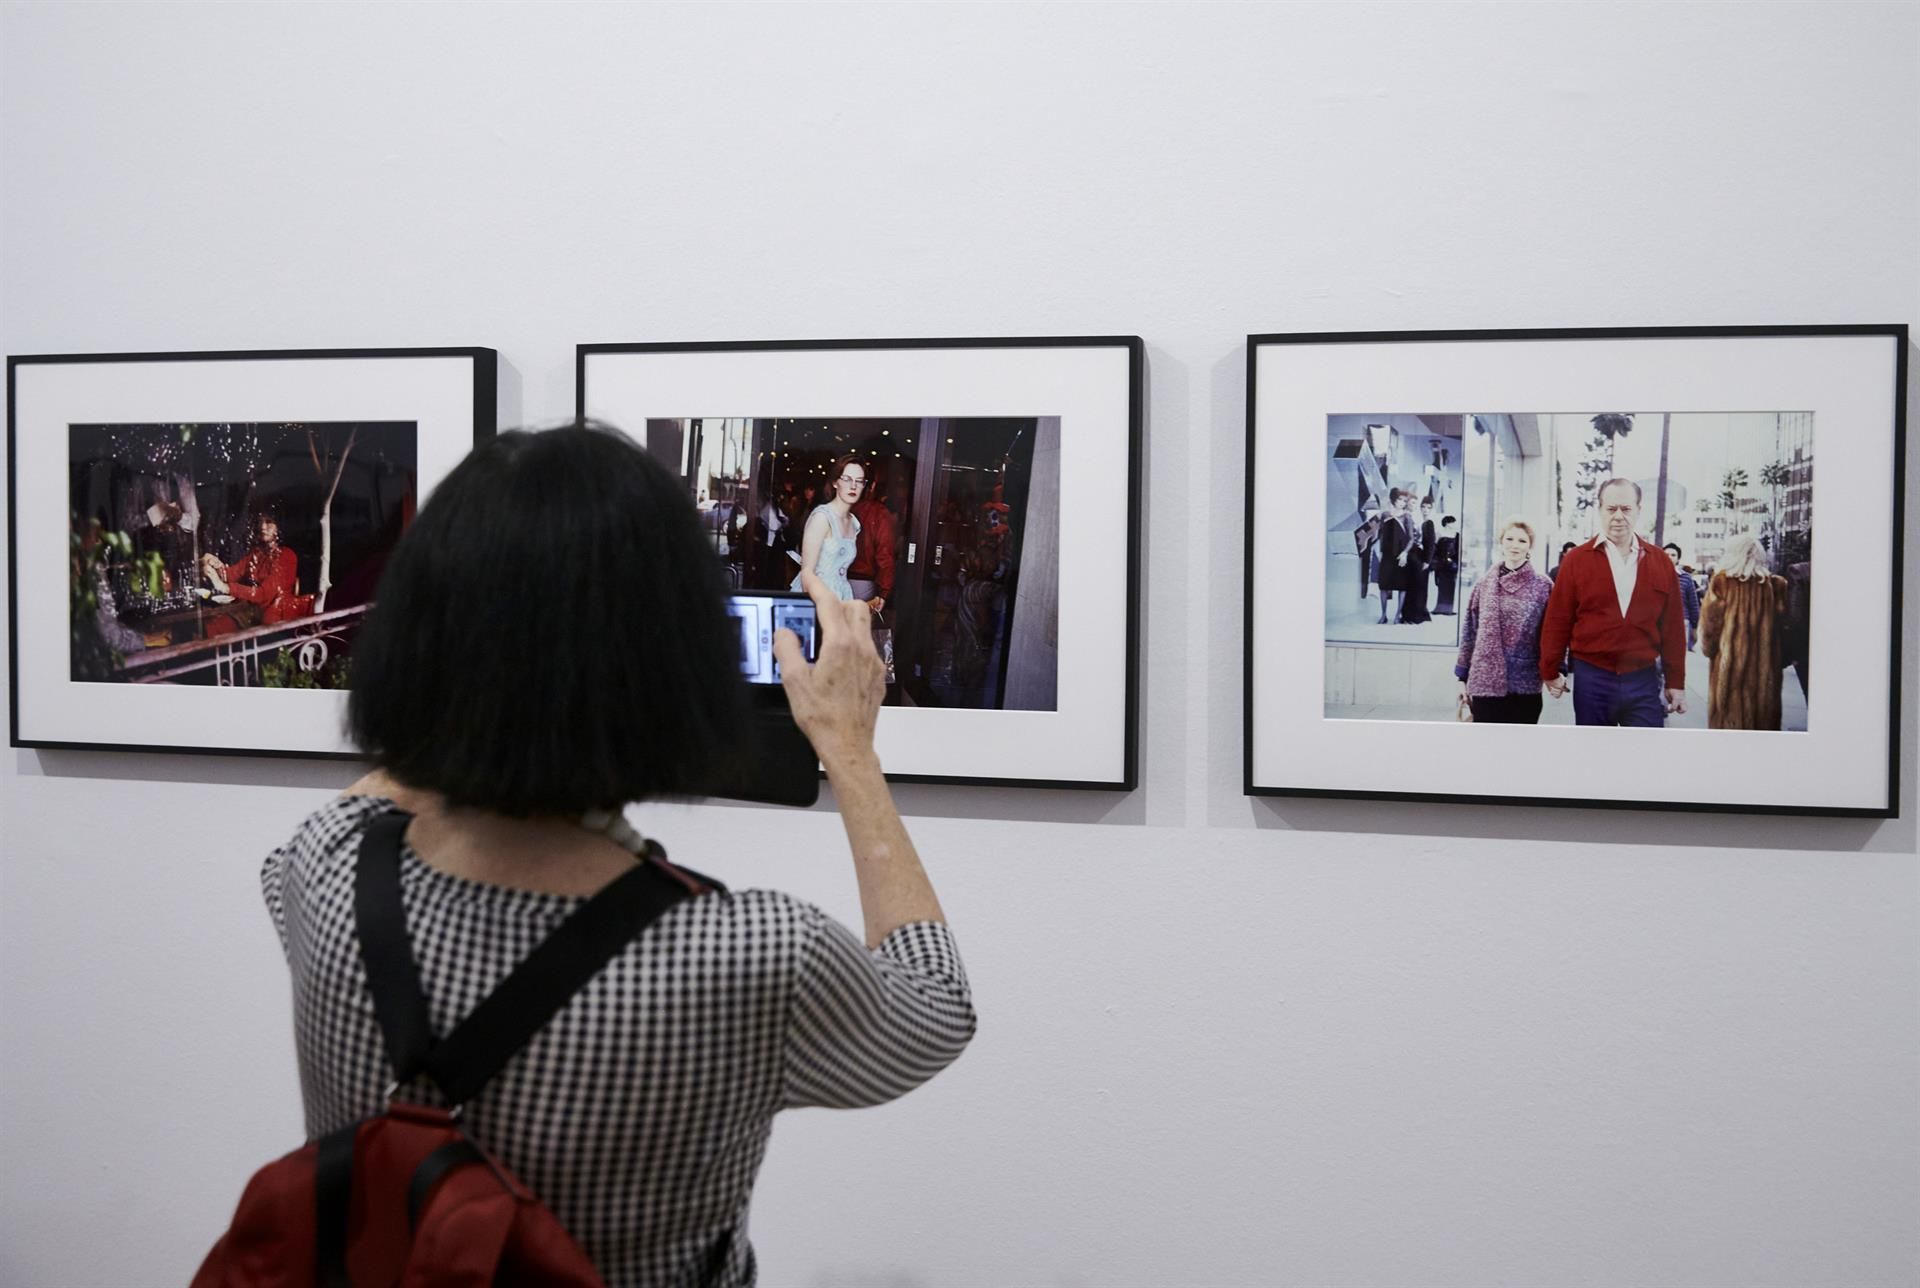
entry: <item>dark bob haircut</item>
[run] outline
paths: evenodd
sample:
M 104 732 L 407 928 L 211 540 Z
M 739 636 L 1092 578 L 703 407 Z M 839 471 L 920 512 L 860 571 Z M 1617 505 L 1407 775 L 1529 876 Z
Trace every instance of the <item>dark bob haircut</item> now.
M 449 804 L 518 816 L 575 814 L 653 797 L 703 795 L 731 771 L 746 712 L 737 631 L 726 609 L 725 575 L 686 491 L 665 466 L 615 429 L 589 424 L 538 432 L 508 431 L 478 447 L 433 491 L 384 569 L 374 606 L 355 643 L 348 719 L 353 740 L 404 785 L 440 793 Z

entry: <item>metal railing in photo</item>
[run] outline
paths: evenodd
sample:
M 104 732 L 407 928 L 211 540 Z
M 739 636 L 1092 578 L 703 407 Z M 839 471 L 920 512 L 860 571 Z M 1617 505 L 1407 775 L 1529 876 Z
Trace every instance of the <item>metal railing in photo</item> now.
M 200 672 L 211 671 L 216 685 L 223 687 L 261 687 L 261 661 L 287 649 L 302 674 L 317 675 L 361 624 L 370 606 L 365 604 L 132 654 L 121 664 L 119 678 L 130 683 L 150 683 L 173 680 Z

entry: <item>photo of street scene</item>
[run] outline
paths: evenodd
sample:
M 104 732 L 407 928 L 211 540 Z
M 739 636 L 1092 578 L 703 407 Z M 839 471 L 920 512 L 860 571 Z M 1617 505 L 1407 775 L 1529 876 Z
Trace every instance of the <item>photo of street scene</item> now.
M 1798 731 L 1807 729 L 1813 504 L 1813 418 L 1810 412 L 1340 413 L 1328 417 L 1325 570 L 1325 713 L 1328 718 Z
M 338 689 L 350 687 L 352 641 L 371 604 L 384 563 L 416 510 L 417 425 L 413 422 L 78 424 L 69 426 L 69 553 L 71 678 L 87 682 Z
M 968 418 L 697 417 L 647 420 L 644 444 L 683 478 L 732 585 L 739 590 L 797 590 L 804 560 L 842 600 L 860 599 L 872 609 L 875 645 L 889 665 L 888 706 L 1054 711 L 1057 699 L 1060 418 Z

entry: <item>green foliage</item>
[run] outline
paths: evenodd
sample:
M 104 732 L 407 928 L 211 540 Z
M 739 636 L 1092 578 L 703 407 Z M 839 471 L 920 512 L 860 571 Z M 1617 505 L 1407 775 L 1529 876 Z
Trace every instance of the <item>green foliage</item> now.
M 261 687 L 281 689 L 315 689 L 320 687 L 312 673 L 302 670 L 290 649 L 282 647 L 272 658 L 263 660 L 260 665 Z
M 315 671 L 303 670 L 291 649 L 284 647 L 260 663 L 261 687 L 284 689 L 328 689 L 343 690 L 350 687 L 351 659 L 343 655 L 334 657 Z
M 100 597 L 116 558 L 132 568 L 132 576 L 146 583 L 149 593 L 156 597 L 161 593 L 164 561 L 156 551 L 135 557 L 131 537 L 124 532 L 106 529 L 97 519 L 89 519 L 83 529 L 77 514 L 70 514 L 70 662 L 72 679 L 83 681 L 112 680 L 124 657 L 107 642 L 99 628 Z
M 109 679 L 122 660 L 120 655 L 107 644 L 98 627 L 98 574 L 111 547 L 97 537 L 101 526 L 94 520 L 90 529 L 93 540 L 84 537 L 76 523 L 70 530 L 70 654 L 72 679 L 96 681 Z
M 157 552 L 150 552 L 137 560 L 135 566 L 135 576 L 146 583 L 148 595 L 157 599 L 163 592 L 164 558 Z

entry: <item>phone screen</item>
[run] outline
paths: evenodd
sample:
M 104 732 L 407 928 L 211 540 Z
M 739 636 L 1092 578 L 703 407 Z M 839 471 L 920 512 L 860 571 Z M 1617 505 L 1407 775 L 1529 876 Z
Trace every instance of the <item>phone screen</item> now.
M 803 592 L 737 592 L 729 596 L 728 609 L 738 629 L 739 665 L 745 679 L 754 684 L 778 684 L 780 676 L 772 645 L 775 632 L 781 629 L 791 630 L 800 640 L 806 657 L 810 662 L 817 657 L 818 629 L 815 604 Z

